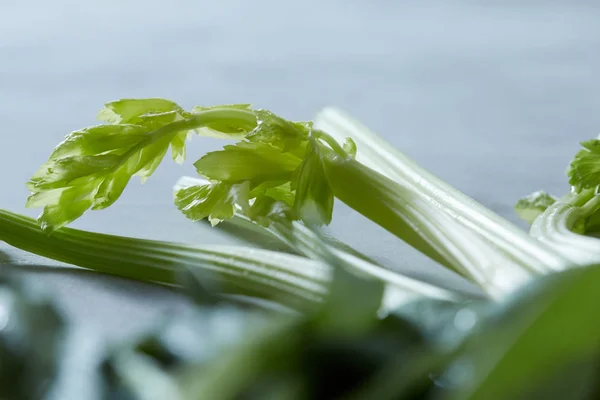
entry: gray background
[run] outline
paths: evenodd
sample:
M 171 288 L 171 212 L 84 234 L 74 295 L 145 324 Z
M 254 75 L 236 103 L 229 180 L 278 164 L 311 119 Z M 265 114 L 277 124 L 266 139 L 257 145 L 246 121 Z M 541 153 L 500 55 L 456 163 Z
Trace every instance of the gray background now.
M 394 0 L 326 1 L 224 0 L 214 1 L 102 0 L 1 0 L 0 5 L 0 207 L 34 216 L 39 212 L 22 208 L 27 194 L 24 183 L 49 154 L 52 148 L 70 131 L 96 123 L 95 115 L 105 101 L 126 97 L 166 97 L 186 107 L 247 101 L 295 120 L 311 119 L 322 106 L 335 105 L 347 110 L 427 168 L 492 209 L 516 222 L 512 207 L 517 198 L 542 187 L 559 195 L 567 190 L 564 170 L 580 141 L 597 135 L 600 128 L 600 1 L 404 1 Z M 186 307 L 184 301 L 172 292 L 129 281 L 63 270 L 52 271 L 39 265 L 58 265 L 2 246 L 3 261 L 26 262 L 29 278 L 44 289 L 59 294 L 61 308 L 87 331 L 108 339 L 119 339 L 160 321 L 160 317 Z M 181 167 L 167 161 L 143 187 L 134 181 L 117 204 L 105 211 L 88 213 L 72 226 L 96 231 L 195 243 L 228 243 L 225 234 L 185 220 L 172 205 L 171 187 L 180 175 L 193 173 L 192 161 L 221 143 L 197 138 L 189 147 L 190 161 Z M 338 237 L 408 274 L 454 286 L 463 284 L 340 203 L 330 230 Z

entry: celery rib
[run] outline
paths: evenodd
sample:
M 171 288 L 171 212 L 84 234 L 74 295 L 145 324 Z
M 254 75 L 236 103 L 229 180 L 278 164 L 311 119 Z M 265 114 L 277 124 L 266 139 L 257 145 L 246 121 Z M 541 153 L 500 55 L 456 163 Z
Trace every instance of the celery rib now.
M 12 246 L 45 257 L 95 271 L 143 281 L 168 285 L 177 285 L 177 273 L 185 268 L 211 270 L 220 289 L 224 292 L 258 297 L 277 301 L 294 308 L 305 308 L 321 300 L 326 291 L 326 285 L 329 279 L 328 266 L 296 256 L 263 250 L 224 246 L 195 246 L 148 240 L 128 238 L 89 232 L 64 227 L 49 236 L 39 228 L 35 220 L 4 210 L 0 210 L 0 239 Z
M 489 246 L 478 235 L 457 223 L 439 208 L 432 207 L 430 202 L 414 191 L 353 160 L 338 161 L 329 163 L 328 172 L 336 197 L 431 258 L 452 269 L 477 284 L 493 298 L 499 298 L 531 278 L 531 273 L 494 252 L 486 251 Z M 355 182 L 361 182 L 361 190 L 357 191 Z
M 573 229 L 578 222 L 595 212 L 600 206 L 600 195 L 594 195 L 590 190 L 578 195 L 569 195 L 558 201 L 537 217 L 530 229 L 531 236 L 554 247 L 573 263 L 579 265 L 589 265 L 600 262 L 600 240 L 573 232 Z
M 339 140 L 349 137 L 355 141 L 359 150 L 356 159 L 365 165 L 386 176 L 407 189 L 397 191 L 403 195 L 411 192 L 419 195 L 427 205 L 428 210 L 438 209 L 455 221 L 457 226 L 461 226 L 480 237 L 487 245 L 490 254 L 500 252 L 506 262 L 528 270 L 532 273 L 547 273 L 551 271 L 564 269 L 569 261 L 559 253 L 545 244 L 534 240 L 515 226 L 422 168 L 383 139 L 355 120 L 338 109 L 326 108 L 316 117 L 315 126 Z M 421 210 L 426 214 L 427 210 Z

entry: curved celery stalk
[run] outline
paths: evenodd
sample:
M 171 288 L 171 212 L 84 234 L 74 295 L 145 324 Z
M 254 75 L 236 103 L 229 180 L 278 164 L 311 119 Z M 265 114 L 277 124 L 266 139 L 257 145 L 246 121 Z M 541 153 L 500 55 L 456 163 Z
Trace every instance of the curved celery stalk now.
M 567 259 L 550 247 L 531 238 L 524 232 L 500 216 L 494 213 L 417 165 L 414 161 L 394 149 L 392 145 L 340 110 L 332 108 L 326 108 L 316 117 L 315 124 L 317 128 L 325 131 L 338 140 L 349 136 L 356 142 L 358 149 L 357 160 L 407 188 L 406 192 L 416 193 L 427 204 L 429 209 L 440 209 L 454 221 L 456 226 L 460 225 L 474 233 L 487 243 L 491 252 L 501 253 L 506 262 L 513 260 L 514 264 L 535 273 L 544 273 L 565 268 L 570 263 Z
M 578 195 L 567 195 L 549 207 L 535 219 L 530 231 L 531 236 L 553 247 L 575 264 L 588 265 L 600 262 L 600 242 L 598 238 L 589 237 L 573 232 L 578 223 L 595 212 L 600 208 L 600 195 L 595 195 L 590 191 L 586 191 Z

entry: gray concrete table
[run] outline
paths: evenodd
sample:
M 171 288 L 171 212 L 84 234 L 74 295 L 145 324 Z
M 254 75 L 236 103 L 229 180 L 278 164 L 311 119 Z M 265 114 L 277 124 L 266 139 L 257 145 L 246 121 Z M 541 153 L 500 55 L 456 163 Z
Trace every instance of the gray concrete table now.
M 600 7 L 597 1 L 394 1 L 390 0 L 322 1 L 229 0 L 213 1 L 105 0 L 101 1 L 57 0 L 1 1 L 0 15 L 0 207 L 35 216 L 37 211 L 22 208 L 27 194 L 24 183 L 68 132 L 95 123 L 95 115 L 105 101 L 126 97 L 167 97 L 186 107 L 248 101 L 292 119 L 311 119 L 321 107 L 334 104 L 347 110 L 433 172 L 492 209 L 515 221 L 512 206 L 517 198 L 541 187 L 558 194 L 567 191 L 564 169 L 581 140 L 595 136 L 600 129 Z M 80 325 L 108 339 L 120 339 L 156 322 L 161 316 L 185 306 L 185 301 L 170 291 L 125 280 L 55 268 L 57 264 L 2 246 L 2 262 L 15 261 L 31 265 L 23 268 L 34 283 L 59 295 L 61 308 Z M 197 138 L 189 146 L 190 161 L 181 167 L 167 161 L 143 187 L 134 180 L 118 203 L 106 211 L 88 213 L 73 226 L 94 231 L 195 243 L 231 243 L 223 233 L 188 221 L 172 206 L 171 187 L 180 175 L 193 173 L 192 161 L 221 143 Z M 405 273 L 452 286 L 465 284 L 340 203 L 330 230 L 339 238 Z

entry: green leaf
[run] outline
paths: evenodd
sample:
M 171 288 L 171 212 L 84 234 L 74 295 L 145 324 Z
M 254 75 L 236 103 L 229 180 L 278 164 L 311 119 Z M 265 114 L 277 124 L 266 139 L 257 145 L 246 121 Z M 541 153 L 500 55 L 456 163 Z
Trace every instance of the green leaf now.
M 148 98 L 146 99 L 123 99 L 116 101 L 106 103 L 104 108 L 100 111 L 97 118 L 102 121 L 112 124 L 139 124 L 144 125 L 149 123 L 153 120 L 162 120 L 163 125 L 170 122 L 165 122 L 172 118 L 169 113 L 180 113 L 182 116 L 185 112 L 179 105 L 169 100 L 158 98 Z M 145 119 L 146 123 L 142 123 Z
M 280 149 L 285 152 L 293 152 L 297 157 L 302 157 L 304 152 L 304 147 L 306 146 L 309 133 L 312 128 L 312 123 L 306 122 L 291 122 L 277 116 L 271 112 L 266 110 L 256 110 L 255 112 L 257 119 L 257 126 L 245 137 L 252 142 L 261 142 L 268 143 Z
M 42 167 L 34 176 L 30 182 L 30 190 L 37 191 L 47 189 L 53 189 L 75 185 L 77 180 L 81 178 L 88 180 L 118 166 L 121 159 L 120 156 L 109 154 L 104 154 L 95 156 L 73 156 L 61 158 Z
M 263 195 L 265 195 L 277 200 L 281 201 L 285 203 L 291 207 L 293 205 L 295 194 L 291 187 L 290 181 L 280 180 L 267 180 L 253 187 L 250 193 L 251 198 L 257 197 Z
M 569 177 L 569 183 L 579 192 L 585 189 L 594 189 L 600 186 L 600 139 L 593 139 L 580 144 L 584 147 L 576 154 L 568 169 L 567 173 Z
M 537 217 L 541 214 L 549 207 L 557 201 L 556 198 L 543 191 L 538 191 L 520 199 L 515 206 L 515 210 L 519 217 L 528 223 L 532 224 Z
M 257 127 L 247 135 L 246 139 L 233 145 L 224 146 L 223 150 L 208 153 L 194 164 L 199 174 L 220 187 L 229 187 L 233 184 L 247 182 L 250 190 L 248 198 L 252 200 L 251 208 L 238 211 L 261 226 L 268 226 L 275 220 L 279 221 L 296 219 L 297 215 L 291 210 L 296 198 L 296 175 L 301 171 L 302 188 L 306 206 L 316 193 L 314 185 L 309 180 L 313 179 L 315 174 L 323 176 L 322 169 L 317 164 L 321 161 L 312 159 L 318 145 L 315 139 L 310 152 L 307 151 L 308 133 L 311 127 L 309 123 L 296 123 L 284 120 L 267 111 L 260 110 L 256 112 L 258 123 Z M 186 201 L 179 207 L 191 219 L 200 219 L 209 216 L 209 209 L 206 208 L 204 199 L 207 195 L 208 186 L 203 185 L 204 189 L 186 192 Z M 199 212 L 189 212 L 191 203 L 204 205 Z M 333 207 L 333 198 L 325 200 L 327 209 Z M 331 221 L 331 210 L 324 211 L 326 221 Z M 311 156 L 310 162 L 303 161 L 307 155 Z M 319 201 L 323 202 L 323 197 L 318 197 Z M 306 211 L 307 207 L 302 207 Z
M 148 131 L 143 126 L 128 124 L 122 124 L 118 125 L 102 125 L 94 126 L 75 131 L 69 134 L 55 149 L 49 159 L 55 159 L 72 156 L 81 156 L 101 154 L 112 154 L 121 155 L 125 153 L 140 142 L 148 138 Z
M 244 201 L 236 206 L 247 207 L 249 200 L 266 197 L 255 204 L 254 215 L 263 224 L 280 215 L 293 216 L 288 206 L 294 205 L 295 212 L 309 222 L 319 225 L 331 222 L 333 197 L 324 176 L 319 146 L 327 146 L 315 138 L 307 148 L 313 123 L 288 121 L 264 110 L 253 111 L 247 103 L 210 107 L 196 107 L 191 114 L 169 100 L 152 98 L 148 99 L 125 99 L 108 103 L 97 117 L 108 124 L 75 131 L 55 149 L 49 159 L 32 177 L 27 187 L 33 192 L 26 204 L 30 207 L 46 207 L 40 220 L 49 231 L 65 225 L 80 217 L 88 209 L 98 210 L 110 206 L 120 197 L 132 176 L 137 175 L 144 182 L 155 172 L 171 146 L 172 158 L 180 164 L 185 158 L 185 141 L 192 132 L 226 138 L 247 137 L 234 145 L 225 146 L 223 150 L 209 153 L 195 163 L 198 173 L 212 181 L 210 185 L 186 195 L 188 202 L 180 207 L 193 219 L 208 217 L 213 223 L 232 217 L 235 201 L 231 200 L 233 193 L 238 193 L 238 184 L 244 184 Z M 355 145 L 347 141 L 348 153 L 355 153 Z M 206 202 L 207 198 L 221 201 Z M 216 209 L 207 209 L 207 204 Z M 195 195 L 197 202 L 191 201 Z
M 332 218 L 334 199 L 333 192 L 326 177 L 318 145 L 315 139 L 311 139 L 308 145 L 305 157 L 297 172 L 295 184 L 296 192 L 294 207 L 295 212 L 302 220 L 308 224 L 320 226 L 329 224 Z
M 57 146 L 46 163 L 35 173 L 27 184 L 28 188 L 33 192 L 61 187 L 78 177 L 87 176 L 113 166 L 119 162 L 121 157 L 141 142 L 148 140 L 148 134 L 143 127 L 132 125 L 103 125 L 83 129 L 72 133 L 61 143 Z
M 208 153 L 194 164 L 200 175 L 214 182 L 231 183 L 250 182 L 250 198 L 254 205 L 244 215 L 263 226 L 269 226 L 274 220 L 291 219 L 301 219 L 310 224 L 317 225 L 327 224 L 332 220 L 333 194 L 326 179 L 318 146 L 326 146 L 317 139 L 309 139 L 311 123 L 293 122 L 287 121 L 267 111 L 256 111 L 258 126 L 247 135 L 246 139 L 233 145 L 224 146 L 224 150 Z
M 114 124 L 123 124 L 123 123 L 140 125 L 149 129 L 157 129 L 177 121 L 190 117 L 191 113 L 186 112 L 178 105 L 170 100 L 154 98 L 152 99 L 125 99 L 105 104 L 107 105 L 99 112 L 98 119 Z M 191 132 L 184 131 L 175 135 L 171 141 L 172 153 L 172 157 L 175 162 L 182 164 L 185 160 L 185 141 Z M 148 166 L 148 172 L 155 170 L 156 166 Z M 147 172 L 142 174 L 143 179 L 150 175 Z
M 234 145 L 224 146 L 224 150 L 208 153 L 194 164 L 199 174 L 209 179 L 230 182 L 236 182 L 249 180 L 257 184 L 269 180 L 281 180 L 285 182 L 291 178 L 291 174 L 302 161 L 289 153 L 284 153 L 279 149 L 267 143 L 242 141 Z
M 215 225 L 234 216 L 236 209 L 237 204 L 243 209 L 248 207 L 248 202 L 249 184 L 246 182 L 239 184 L 230 184 L 222 182 L 209 182 L 203 185 L 198 185 L 192 186 L 175 191 L 175 203 L 179 210 L 183 212 L 190 220 L 197 221 L 208 217 L 212 224 Z
M 181 164 L 185 161 L 186 157 L 186 140 L 189 136 L 189 132 L 182 132 L 177 134 L 176 134 L 171 142 L 172 158 L 176 163 Z
M 243 196 L 232 202 L 236 205 L 233 209 L 235 213 L 243 216 L 245 221 L 256 229 L 251 221 L 265 227 L 269 226 L 275 221 L 286 223 L 295 219 L 288 197 L 294 197 L 289 188 L 289 183 L 277 186 L 281 182 L 275 181 L 267 181 L 253 188 L 246 194 L 245 188 L 250 186 L 250 181 L 242 182 L 244 188 Z M 187 217 L 196 220 L 208 217 L 208 212 L 213 205 L 206 203 L 207 192 L 213 187 L 228 187 L 234 184 L 216 181 L 210 182 L 197 179 L 198 183 L 194 184 L 187 184 L 183 188 L 188 190 L 175 189 L 175 203 L 184 213 Z M 189 207 L 190 203 L 202 207 L 196 210 L 194 206 Z
M 295 193 L 291 191 L 291 186 L 290 182 L 285 183 L 285 184 L 274 187 L 269 188 L 265 190 L 265 195 L 274 199 L 281 201 L 291 207 L 293 206 L 295 199 Z
M 121 167 L 111 176 L 106 178 L 99 186 L 95 196 L 94 197 L 94 201 L 92 206 L 92 210 L 99 210 L 104 209 L 112 205 L 120 197 L 130 180 L 131 176 L 127 171 L 125 167 Z
M 56 229 L 67 224 L 80 217 L 88 208 L 101 209 L 113 204 L 120 196 L 132 175 L 137 174 L 144 180 L 148 178 L 160 164 L 171 142 L 172 135 L 167 134 L 162 137 L 152 131 L 147 131 L 143 126 L 123 125 L 106 125 L 84 129 L 71 134 L 62 144 L 58 146 L 49 159 L 32 177 L 27 185 L 32 194 L 27 203 L 28 207 L 47 207 L 42 214 L 41 222 L 49 230 Z M 45 196 L 41 193 L 51 191 L 50 195 Z
M 488 400 L 537 398 L 552 399 L 572 399 L 597 398 L 582 396 L 586 389 L 578 378 L 590 373 L 594 374 L 600 352 L 600 321 L 597 316 L 600 299 L 600 266 L 592 266 L 552 275 L 524 288 L 498 311 L 485 321 L 464 346 L 464 354 L 447 372 L 446 379 L 453 390 L 451 399 L 484 399 Z
M 163 99 L 124 99 L 106 104 L 97 117 L 108 124 L 82 129 L 71 133 L 58 145 L 49 158 L 32 177 L 27 185 L 32 193 L 27 202 L 27 207 L 44 207 L 39 222 L 49 231 L 59 228 L 77 219 L 90 208 L 96 210 L 105 208 L 113 204 L 120 196 L 133 175 L 140 176 L 143 183 L 155 172 L 171 146 L 173 159 L 180 164 L 185 160 L 185 142 L 190 133 L 204 126 L 221 130 L 223 134 L 230 132 L 250 132 L 256 125 L 256 118 L 247 105 L 222 106 L 200 109 L 194 114 L 185 111 L 174 102 Z M 215 214 L 223 213 L 218 209 Z
M 158 139 L 155 143 L 153 143 L 148 145 L 141 149 L 138 154 L 131 157 L 127 163 L 127 170 L 131 173 L 140 176 L 142 183 L 145 183 L 150 176 L 154 173 L 164 158 L 169 148 L 169 146 L 174 136 L 168 135 Z

